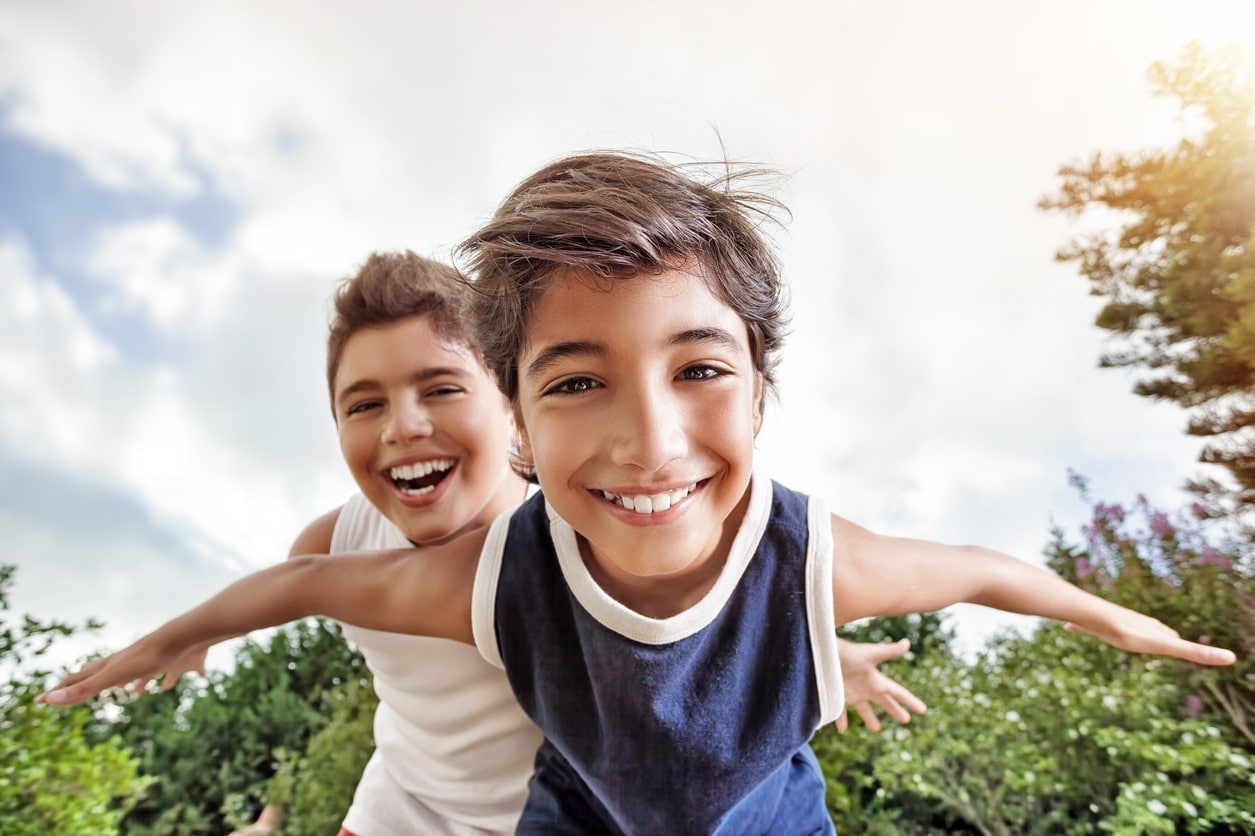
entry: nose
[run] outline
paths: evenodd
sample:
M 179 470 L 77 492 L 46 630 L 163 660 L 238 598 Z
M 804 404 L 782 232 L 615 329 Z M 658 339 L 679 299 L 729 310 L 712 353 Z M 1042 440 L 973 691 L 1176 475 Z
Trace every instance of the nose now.
M 382 431 L 382 441 L 387 444 L 402 444 L 420 438 L 430 436 L 434 430 L 428 409 L 418 401 L 402 400 L 391 405 Z
M 622 388 L 614 401 L 613 415 L 608 416 L 607 426 L 612 434 L 611 459 L 616 464 L 633 466 L 648 472 L 655 472 L 684 455 L 688 447 L 683 406 L 673 393 L 648 386 Z

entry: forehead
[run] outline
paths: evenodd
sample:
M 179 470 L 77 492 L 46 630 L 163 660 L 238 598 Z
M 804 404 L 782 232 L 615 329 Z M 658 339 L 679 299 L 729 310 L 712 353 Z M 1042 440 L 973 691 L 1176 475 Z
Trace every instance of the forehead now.
M 455 368 L 471 373 L 487 374 L 481 362 L 466 344 L 444 335 L 434 327 L 430 317 L 423 315 L 358 329 L 345 341 L 336 370 L 336 389 L 362 379 L 378 379 L 416 374 L 428 368 Z
M 671 270 L 660 274 L 611 279 L 584 273 L 566 273 L 553 276 L 533 303 L 526 327 L 521 353 L 525 356 L 547 345 L 574 340 L 615 343 L 617 347 L 627 348 L 632 343 L 648 344 L 655 340 L 688 331 L 709 327 L 722 329 L 746 341 L 747 330 L 738 313 L 714 294 L 705 278 L 682 270 Z

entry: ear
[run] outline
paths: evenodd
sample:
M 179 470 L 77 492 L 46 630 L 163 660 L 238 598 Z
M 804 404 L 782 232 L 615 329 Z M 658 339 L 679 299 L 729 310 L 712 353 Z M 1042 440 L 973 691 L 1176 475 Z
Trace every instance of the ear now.
M 515 405 L 511 411 L 514 432 L 510 455 L 518 462 L 527 466 L 534 473 L 535 467 L 530 441 L 517 405 Z
M 761 428 L 763 418 L 765 390 L 764 378 L 761 372 L 755 372 L 755 379 L 753 409 L 752 413 L 753 419 L 754 435 L 756 436 Z

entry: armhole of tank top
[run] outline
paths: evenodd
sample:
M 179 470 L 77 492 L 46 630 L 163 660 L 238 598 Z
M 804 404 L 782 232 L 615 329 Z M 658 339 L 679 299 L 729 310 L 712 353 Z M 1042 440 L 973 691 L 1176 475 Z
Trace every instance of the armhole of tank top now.
M 330 553 L 335 554 L 353 550 L 352 544 L 361 544 L 364 539 L 361 531 L 363 524 L 362 506 L 365 501 L 363 494 L 357 493 L 348 499 L 341 507 L 336 519 L 331 536 L 330 547 Z
M 808 503 L 808 523 L 806 589 L 808 622 L 820 709 L 819 727 L 835 721 L 844 707 L 844 691 L 836 638 L 832 583 L 833 542 L 831 517 L 823 503 L 811 496 Z
M 472 627 L 475 644 L 481 655 L 488 663 L 500 669 L 504 668 L 495 632 L 495 604 L 503 556 L 513 509 L 503 513 L 492 523 L 482 548 L 474 582 L 472 600 Z

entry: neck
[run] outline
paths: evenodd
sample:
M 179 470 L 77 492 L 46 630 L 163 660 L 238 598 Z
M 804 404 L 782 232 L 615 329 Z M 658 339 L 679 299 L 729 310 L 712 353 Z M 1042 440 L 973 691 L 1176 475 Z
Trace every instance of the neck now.
M 697 565 L 673 574 L 642 577 L 623 572 L 612 565 L 605 565 L 594 557 L 587 541 L 580 537 L 579 542 L 581 557 L 592 578 L 610 597 L 643 616 L 660 619 L 672 617 L 694 606 L 706 595 L 719 577 L 726 559 L 727 551 L 723 550 Z

